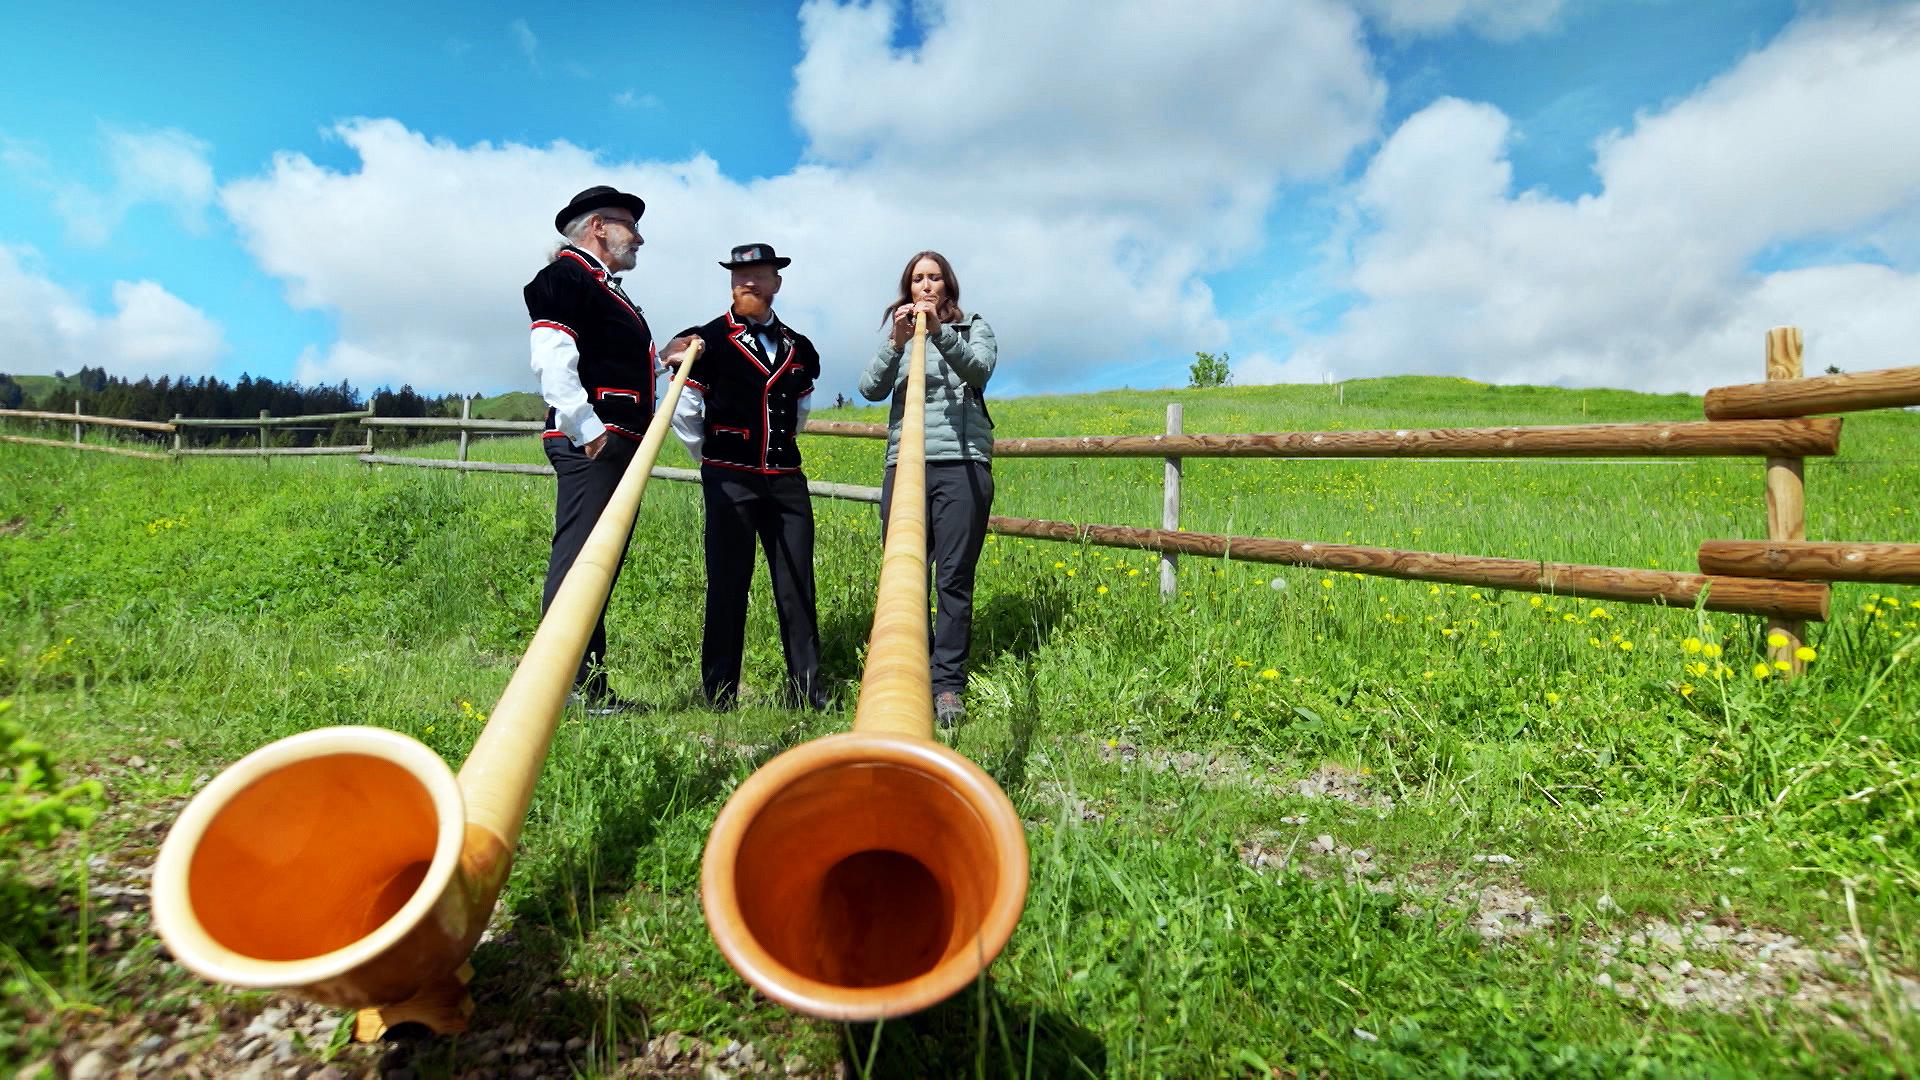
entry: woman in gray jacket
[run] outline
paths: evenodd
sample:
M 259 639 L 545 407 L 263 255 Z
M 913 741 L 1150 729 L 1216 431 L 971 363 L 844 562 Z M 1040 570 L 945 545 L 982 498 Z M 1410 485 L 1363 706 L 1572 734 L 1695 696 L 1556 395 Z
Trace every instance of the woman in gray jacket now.
M 926 363 L 926 443 L 929 558 L 938 602 L 931 652 L 931 678 L 936 716 L 942 727 L 951 727 L 966 716 L 962 701 L 971 636 L 972 592 L 994 492 L 991 465 L 993 433 L 983 394 L 998 357 L 992 328 L 977 314 L 968 315 L 959 306 L 960 286 L 945 256 L 925 250 L 909 258 L 900 280 L 898 298 L 885 309 L 887 332 L 859 385 L 860 393 L 871 402 L 893 398 L 881 510 L 883 534 L 891 504 L 906 375 L 903 357 L 918 312 L 927 312 L 929 329 Z

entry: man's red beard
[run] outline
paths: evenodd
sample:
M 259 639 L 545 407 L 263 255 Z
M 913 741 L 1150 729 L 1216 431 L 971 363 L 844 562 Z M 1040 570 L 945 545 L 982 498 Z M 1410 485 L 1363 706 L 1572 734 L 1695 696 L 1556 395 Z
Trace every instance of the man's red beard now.
M 735 297 L 735 309 L 738 314 L 756 322 L 763 322 L 770 309 L 770 305 L 759 294 L 737 293 Z

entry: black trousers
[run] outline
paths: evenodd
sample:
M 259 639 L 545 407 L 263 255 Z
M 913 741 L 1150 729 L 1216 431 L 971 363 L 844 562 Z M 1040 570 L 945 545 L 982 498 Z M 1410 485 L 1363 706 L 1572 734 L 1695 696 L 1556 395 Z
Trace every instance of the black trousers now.
M 702 649 L 702 687 L 708 701 L 716 708 L 731 707 L 738 693 L 756 541 L 766 554 L 787 670 L 786 704 L 823 709 L 827 706 L 827 696 L 819 675 L 820 654 L 813 561 L 814 522 L 806 478 L 798 473 L 763 475 L 704 464 L 701 471 L 705 513 L 706 608 Z
M 972 600 L 977 564 L 982 548 L 995 489 L 989 464 L 982 462 L 928 462 L 926 466 L 928 558 L 937 602 L 931 645 L 931 680 L 933 692 L 964 692 L 971 641 Z M 896 469 L 890 465 L 884 472 L 881 509 L 883 539 L 891 506 Z
M 541 441 L 557 478 L 554 531 L 549 565 L 542 597 L 542 611 L 544 615 L 637 450 L 637 443 L 610 432 L 600 456 L 592 459 L 565 438 L 546 438 Z M 603 605 L 574 680 L 575 689 L 587 697 L 605 697 L 610 693 L 605 668 L 606 638 L 605 609 Z M 614 574 L 615 583 L 624 560 L 624 548 Z

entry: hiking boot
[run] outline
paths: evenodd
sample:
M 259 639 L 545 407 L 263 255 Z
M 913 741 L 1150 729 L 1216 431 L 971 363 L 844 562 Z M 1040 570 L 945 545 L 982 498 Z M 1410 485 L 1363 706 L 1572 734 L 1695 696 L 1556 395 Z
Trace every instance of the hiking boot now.
M 957 692 L 949 691 L 941 691 L 934 696 L 934 704 L 936 723 L 942 729 L 952 729 L 966 719 L 966 709 Z

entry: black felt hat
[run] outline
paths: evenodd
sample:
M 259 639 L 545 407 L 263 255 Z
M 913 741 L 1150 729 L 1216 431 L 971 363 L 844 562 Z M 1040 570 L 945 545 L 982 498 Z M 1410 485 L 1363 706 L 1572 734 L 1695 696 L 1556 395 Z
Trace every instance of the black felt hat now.
M 791 264 L 792 259 L 778 256 L 773 246 L 762 243 L 735 246 L 732 250 L 730 260 L 719 262 L 721 266 L 731 270 L 759 264 L 771 264 L 777 269 L 782 269 Z
M 611 186 L 601 185 L 584 190 L 574 197 L 571 202 L 555 216 L 555 231 L 564 232 L 566 224 L 575 218 L 594 210 L 612 207 L 629 209 L 637 223 L 645 210 L 645 202 L 637 196 L 621 192 Z

